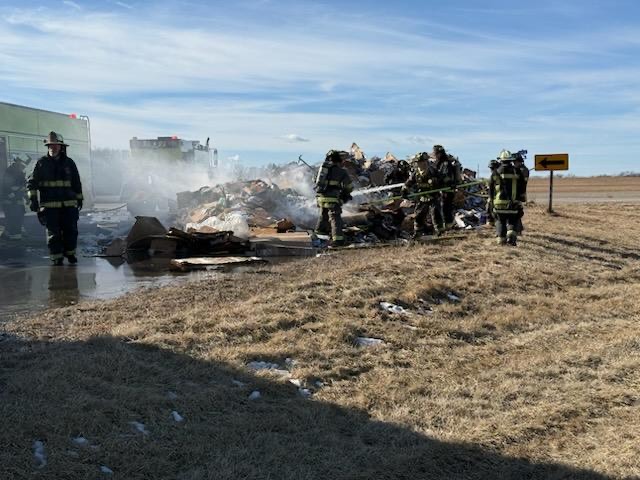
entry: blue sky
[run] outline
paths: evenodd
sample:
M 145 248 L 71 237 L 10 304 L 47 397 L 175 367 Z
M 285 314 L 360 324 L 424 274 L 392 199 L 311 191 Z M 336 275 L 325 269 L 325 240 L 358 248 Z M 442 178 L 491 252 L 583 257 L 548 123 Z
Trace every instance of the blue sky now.
M 571 173 L 585 175 L 635 170 L 640 144 L 640 2 L 634 1 L 511 1 L 399 1 L 393 2 L 244 0 L 233 2 L 106 0 L 0 1 L 0 100 L 58 111 L 90 115 L 95 146 L 127 148 L 129 138 L 176 134 L 189 139 L 212 139 L 223 158 L 239 155 L 245 165 L 295 160 L 299 154 L 312 161 L 320 160 L 329 148 L 347 149 L 355 140 L 368 155 L 384 155 L 388 150 L 400 157 L 443 144 L 469 168 L 482 167 L 502 149 L 528 149 L 530 153 L 570 153 Z

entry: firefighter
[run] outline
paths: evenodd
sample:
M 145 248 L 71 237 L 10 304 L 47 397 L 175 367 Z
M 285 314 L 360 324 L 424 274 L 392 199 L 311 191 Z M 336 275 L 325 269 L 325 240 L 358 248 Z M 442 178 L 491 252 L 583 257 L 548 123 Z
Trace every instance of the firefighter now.
M 409 178 L 403 187 L 402 194 L 403 198 L 408 198 L 411 191 L 424 192 L 436 189 L 441 188 L 442 184 L 440 175 L 434 163 L 430 162 L 428 153 L 420 152 L 414 158 L 414 168 Z M 445 229 L 441 209 L 439 192 L 420 195 L 415 206 L 414 231 L 413 235 L 414 239 L 419 238 L 424 231 L 426 222 L 427 216 L 431 217 L 434 233 L 439 236 Z
M 330 230 L 332 246 L 341 246 L 345 244 L 341 214 L 343 204 L 351 200 L 352 184 L 349 174 L 341 166 L 344 159 L 348 157 L 348 153 L 330 150 L 327 154 L 324 162 L 318 174 L 315 185 L 317 204 L 320 210 L 319 217 L 316 228 L 316 234 L 328 235 Z
M 520 197 L 521 205 L 518 221 L 517 228 L 517 233 L 521 234 L 524 229 L 522 218 L 524 214 L 524 210 L 523 206 L 527 199 L 526 192 L 530 172 L 528 168 L 526 167 L 522 153 L 519 152 L 514 155 L 514 162 L 513 160 L 514 167 L 520 171 L 523 177 L 523 185 L 524 187 Z
M 450 188 L 450 190 L 441 192 L 440 196 L 441 200 L 443 217 L 446 228 L 450 228 L 454 222 L 454 206 L 455 188 L 461 181 L 461 171 L 460 164 L 455 157 L 448 155 L 444 148 L 440 145 L 434 145 L 433 150 L 433 156 L 435 159 L 435 165 L 439 173 L 443 188 Z
M 493 205 L 493 199 L 490 195 L 487 201 L 487 223 L 493 226 L 495 225 L 495 219 L 496 219 L 494 210 Z M 492 178 L 496 173 L 499 166 L 498 160 L 493 159 L 489 162 L 488 167 L 490 171 L 490 178 Z
M 508 150 L 504 150 L 499 153 L 500 166 L 492 176 L 489 183 L 489 193 L 490 197 L 493 201 L 494 210 L 496 215 L 496 231 L 498 239 L 498 244 L 502 245 L 507 244 L 517 246 L 517 227 L 520 213 L 522 209 L 522 204 L 521 200 L 525 182 L 521 171 L 513 165 L 513 155 Z
M 76 251 L 78 231 L 77 226 L 79 211 L 83 205 L 83 197 L 80 177 L 76 165 L 73 160 L 66 155 L 66 145 L 62 136 L 52 131 L 44 141 L 49 153 L 38 160 L 27 183 L 28 194 L 31 210 L 38 213 L 47 230 L 49 254 L 52 264 L 57 266 L 62 265 L 64 256 L 74 266 L 77 262 Z
M 5 231 L 3 235 L 8 240 L 21 240 L 24 221 L 26 191 L 25 187 L 26 179 L 24 171 L 27 163 L 18 157 L 16 157 L 11 165 L 5 170 L 1 192 L 2 206 L 5 216 Z

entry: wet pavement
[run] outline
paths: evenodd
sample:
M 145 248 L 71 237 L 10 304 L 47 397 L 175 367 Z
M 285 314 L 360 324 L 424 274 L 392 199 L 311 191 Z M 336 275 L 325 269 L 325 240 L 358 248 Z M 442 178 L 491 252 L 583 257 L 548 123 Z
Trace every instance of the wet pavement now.
M 118 258 L 79 257 L 78 266 L 51 267 L 46 248 L 27 246 L 0 246 L 0 322 L 24 313 L 37 311 L 52 307 L 61 307 L 75 304 L 87 300 L 114 298 L 137 288 L 163 285 L 180 280 L 214 277 L 216 272 L 168 272 L 168 259 L 146 259 L 130 263 Z

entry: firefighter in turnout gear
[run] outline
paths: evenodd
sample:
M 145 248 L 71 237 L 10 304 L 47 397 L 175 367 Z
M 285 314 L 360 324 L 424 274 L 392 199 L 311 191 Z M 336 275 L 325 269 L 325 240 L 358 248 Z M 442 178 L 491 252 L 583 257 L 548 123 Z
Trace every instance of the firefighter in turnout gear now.
M 522 218 L 524 214 L 524 210 L 523 206 L 527 199 L 526 192 L 528 182 L 530 173 L 524 162 L 524 158 L 522 152 L 526 153 L 526 151 L 521 151 L 514 154 L 514 159 L 513 161 L 514 167 L 520 171 L 523 177 L 523 189 L 520 196 L 521 206 L 518 220 L 517 229 L 517 233 L 521 234 L 524 229 Z
M 83 198 L 81 182 L 76 165 L 73 160 L 66 155 L 66 145 L 62 136 L 52 131 L 44 142 L 48 149 L 48 154 L 38 160 L 27 183 L 28 194 L 31 210 L 39 213 L 39 217 L 44 219 L 48 237 L 48 246 L 51 260 L 53 265 L 62 265 L 65 256 L 70 264 L 77 264 L 76 251 L 78 231 L 77 226 L 79 211 L 83 205 Z
M 487 201 L 487 221 L 490 225 L 494 226 L 496 217 L 495 216 L 493 204 L 493 199 L 490 195 Z M 488 167 L 490 170 L 490 179 L 496 174 L 500 164 L 499 164 L 498 160 L 493 159 L 489 162 Z
M 521 171 L 513 165 L 513 157 L 510 151 L 504 150 L 499 153 L 500 166 L 494 174 L 492 174 L 489 184 L 489 193 L 490 197 L 493 201 L 494 210 L 496 215 L 496 231 L 499 245 L 509 244 L 515 247 L 517 243 L 517 227 L 520 213 L 522 210 L 522 193 L 524 190 L 525 181 Z
M 427 192 L 442 187 L 441 177 L 434 163 L 429 160 L 429 155 L 425 152 L 417 154 L 414 158 L 414 168 L 410 177 L 402 188 L 402 196 L 408 199 L 410 192 Z M 441 209 L 439 192 L 421 194 L 417 200 L 416 199 L 413 238 L 418 238 L 424 233 L 427 216 L 430 216 L 434 232 L 437 236 L 445 230 Z
M 461 167 L 459 161 L 451 155 L 449 155 L 441 145 L 434 145 L 433 150 L 433 155 L 435 159 L 435 165 L 439 173 L 443 187 L 447 187 L 452 190 L 440 193 L 442 208 L 442 212 L 446 228 L 450 228 L 454 222 L 454 201 L 455 193 L 454 189 L 461 183 Z
M 344 159 L 348 157 L 348 153 L 331 150 L 327 154 L 325 160 L 318 173 L 315 185 L 317 204 L 320 209 L 319 217 L 316 228 L 316 233 L 324 235 L 331 233 L 332 245 L 337 246 L 344 245 L 343 226 L 341 215 L 343 204 L 351 200 L 352 183 L 348 174 L 341 166 Z
M 19 158 L 15 158 L 13 162 L 5 171 L 2 184 L 1 193 L 1 202 L 5 217 L 5 230 L 3 237 L 9 240 L 21 240 L 24 221 L 25 210 L 26 188 L 25 190 L 26 179 L 24 171 L 27 163 Z

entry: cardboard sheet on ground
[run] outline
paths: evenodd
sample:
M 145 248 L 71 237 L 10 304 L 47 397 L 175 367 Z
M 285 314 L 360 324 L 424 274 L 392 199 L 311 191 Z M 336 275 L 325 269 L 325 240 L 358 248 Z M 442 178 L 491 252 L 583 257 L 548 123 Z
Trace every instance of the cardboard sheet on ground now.
M 213 269 L 234 266 L 257 264 L 263 264 L 268 262 L 260 257 L 191 257 L 193 258 L 173 259 L 170 263 L 170 268 L 173 270 L 183 271 L 202 270 Z

